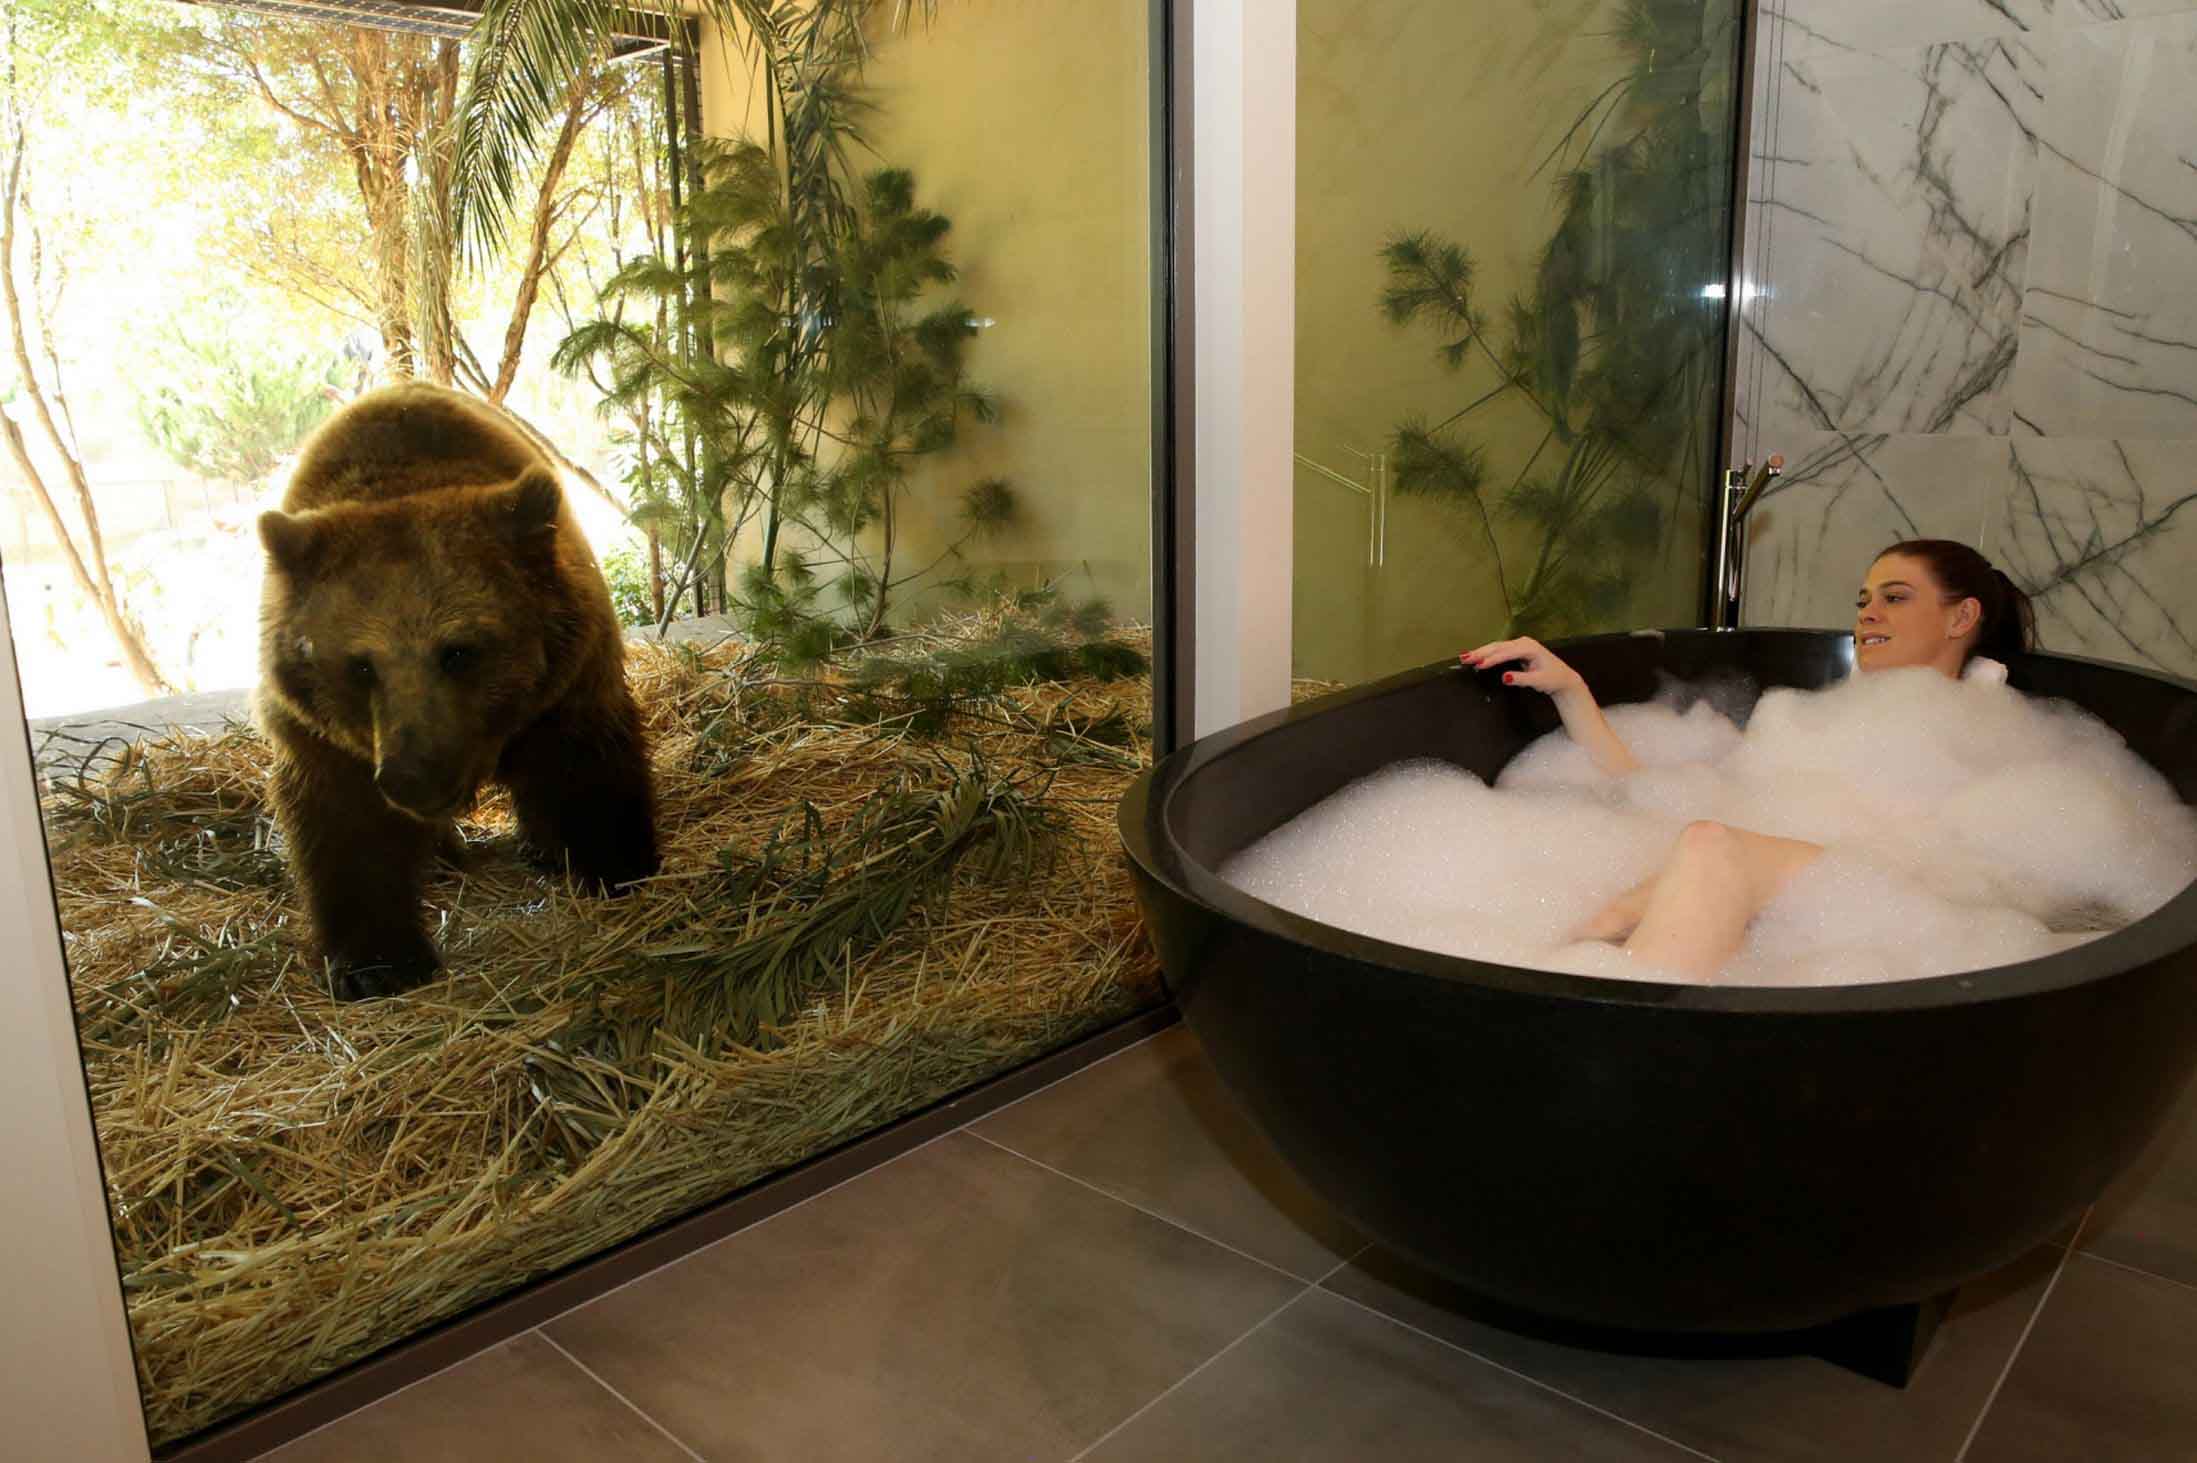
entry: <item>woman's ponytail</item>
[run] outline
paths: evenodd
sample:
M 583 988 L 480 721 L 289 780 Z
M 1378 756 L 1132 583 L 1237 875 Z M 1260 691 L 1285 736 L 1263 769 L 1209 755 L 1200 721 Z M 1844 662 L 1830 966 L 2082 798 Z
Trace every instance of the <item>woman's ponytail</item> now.
M 2004 662 L 2034 649 L 2036 640 L 2034 607 L 2029 596 L 2002 571 L 1994 567 L 1990 572 L 1994 587 L 1998 592 L 1998 612 L 1994 615 L 1987 601 L 1984 620 L 1971 655 L 1980 654 Z

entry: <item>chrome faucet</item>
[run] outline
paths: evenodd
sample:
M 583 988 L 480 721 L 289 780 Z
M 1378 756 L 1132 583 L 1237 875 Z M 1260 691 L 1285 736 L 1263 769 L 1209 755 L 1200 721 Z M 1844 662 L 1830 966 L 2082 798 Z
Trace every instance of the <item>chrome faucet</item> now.
M 1750 461 L 1721 474 L 1710 611 L 1712 629 L 1737 629 L 1740 623 L 1747 547 L 1745 519 L 1772 480 L 1782 474 L 1784 463 L 1782 455 L 1772 454 L 1757 470 Z

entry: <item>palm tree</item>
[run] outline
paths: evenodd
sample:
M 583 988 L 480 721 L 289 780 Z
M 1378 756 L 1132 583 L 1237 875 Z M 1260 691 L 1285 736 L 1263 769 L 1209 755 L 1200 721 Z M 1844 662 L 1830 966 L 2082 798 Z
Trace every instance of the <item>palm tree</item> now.
M 451 229 L 466 259 L 499 247 L 515 208 L 520 180 L 574 80 L 595 62 L 607 38 L 665 19 L 663 12 L 606 0 L 487 0 L 473 34 L 474 52 L 453 120 Z M 840 61 L 858 61 L 867 51 L 865 27 L 873 13 L 888 10 L 895 30 L 935 11 L 936 0 L 698 0 L 698 18 L 717 27 L 751 68 L 764 109 L 765 146 L 777 158 L 785 211 L 797 217 L 813 212 L 843 219 L 851 207 L 843 186 L 851 109 Z M 684 23 L 670 26 L 674 53 L 687 54 L 692 34 Z
M 821 402 L 810 395 L 821 344 L 812 326 L 822 315 L 801 293 L 828 265 L 856 215 L 849 148 L 863 144 L 858 122 L 865 108 L 853 86 L 867 52 L 866 24 L 881 13 L 895 31 L 934 12 L 936 0 L 700 0 L 698 16 L 716 27 L 750 68 L 762 109 L 763 147 L 782 222 L 777 317 L 789 327 L 776 363 L 785 421 L 814 415 Z M 487 0 L 473 34 L 473 54 L 445 150 L 450 170 L 449 216 L 440 221 L 461 260 L 477 261 L 500 248 L 518 205 L 517 189 L 574 80 L 596 64 L 609 38 L 666 21 L 665 14 L 607 0 Z M 762 470 L 772 483 L 792 483 L 800 470 L 801 445 L 783 434 L 770 440 Z M 761 562 L 766 576 L 777 567 L 784 505 L 775 493 L 765 499 Z M 683 21 L 667 31 L 674 56 L 690 59 L 693 33 Z M 701 190 L 699 159 L 690 155 L 685 179 L 674 174 L 674 190 Z M 669 264 L 684 271 L 690 239 L 679 239 Z M 691 336 L 681 348 L 689 361 L 704 346 Z M 709 447 L 688 438 L 680 444 L 688 457 Z M 702 310 L 679 312 L 700 325 Z
M 723 604 L 723 550 L 753 510 L 760 516 L 760 554 L 749 597 L 769 601 L 781 566 L 800 579 L 808 562 L 783 556 L 782 530 L 796 518 L 831 529 L 845 546 L 844 598 L 869 604 L 872 634 L 882 626 L 892 584 L 893 492 L 909 443 L 845 453 L 835 466 L 820 462 L 831 401 L 851 403 L 874 448 L 914 421 L 984 404 L 959 389 L 958 353 L 945 326 L 903 319 L 906 300 L 835 299 L 837 291 L 862 292 L 864 266 L 882 238 L 908 243 L 906 217 L 864 232 L 865 180 L 850 155 L 865 146 L 859 79 L 874 22 L 898 29 L 931 14 L 936 0 L 704 0 L 699 10 L 749 68 L 760 113 L 759 135 L 731 151 L 690 143 L 673 185 L 687 196 L 671 254 L 627 269 L 619 288 L 662 305 L 659 330 L 608 318 L 574 334 L 559 359 L 569 367 L 592 357 L 611 363 L 618 394 L 635 401 L 675 380 L 677 436 L 639 445 L 668 467 L 675 487 L 634 506 L 662 523 L 683 516 L 687 587 L 714 562 Z M 447 226 L 460 258 L 478 259 L 499 247 L 516 204 L 515 188 L 552 117 L 558 92 L 602 54 L 606 36 L 632 33 L 641 15 L 609 0 L 489 0 L 474 33 L 474 53 L 446 146 L 452 182 Z M 929 360 L 941 399 L 919 407 L 849 377 L 855 361 Z M 885 539 L 880 573 L 855 568 L 850 525 L 873 526 Z M 869 309 L 881 328 L 867 353 L 848 328 L 852 309 Z M 669 31 L 675 60 L 691 52 L 694 34 L 684 23 Z M 929 429 L 923 451 L 951 437 Z M 718 291 L 738 305 L 720 309 Z

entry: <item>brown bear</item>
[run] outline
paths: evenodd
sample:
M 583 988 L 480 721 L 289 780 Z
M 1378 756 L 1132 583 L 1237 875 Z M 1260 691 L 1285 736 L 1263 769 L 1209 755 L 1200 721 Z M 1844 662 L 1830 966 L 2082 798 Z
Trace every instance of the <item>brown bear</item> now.
M 270 798 L 339 999 L 397 993 L 433 977 L 440 962 L 421 920 L 422 881 L 432 856 L 455 842 L 452 818 L 470 808 L 485 781 L 510 789 L 523 842 L 542 858 L 605 893 L 657 871 L 658 855 L 644 729 L 623 673 L 623 641 L 604 580 L 543 454 L 481 402 L 439 387 L 411 383 L 373 391 L 336 412 L 303 446 L 280 510 L 258 521 L 267 559 L 257 715 L 275 750 Z

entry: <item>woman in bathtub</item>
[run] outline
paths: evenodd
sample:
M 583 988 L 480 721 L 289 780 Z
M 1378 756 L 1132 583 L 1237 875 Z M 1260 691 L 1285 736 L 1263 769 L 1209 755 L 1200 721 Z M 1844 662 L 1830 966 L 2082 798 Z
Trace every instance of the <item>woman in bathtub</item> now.
M 1710 981 L 1740 948 L 1750 921 L 1823 849 L 1816 843 L 1770 836 L 1711 822 L 1696 822 L 1684 829 L 1671 856 L 1654 876 L 1606 906 L 1580 928 L 1579 939 L 1614 942 L 1641 961 Z M 2027 596 L 1974 549 L 1950 540 L 1903 541 L 1882 552 L 1871 565 L 1857 600 L 1854 653 L 1860 671 L 1926 666 L 1952 678 L 1979 674 L 2004 675 L 2003 660 L 2033 647 L 2035 617 Z M 1612 729 L 1579 674 L 1533 639 L 1512 639 L 1462 653 L 1461 663 L 1476 670 L 1510 665 L 1502 680 L 1550 695 L 1570 736 L 1606 775 L 1623 776 L 1641 765 Z

